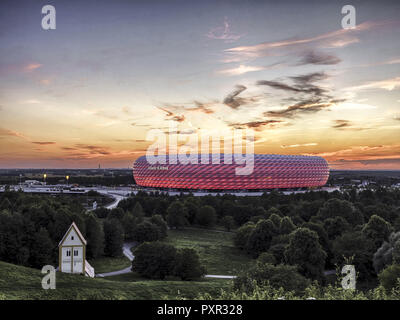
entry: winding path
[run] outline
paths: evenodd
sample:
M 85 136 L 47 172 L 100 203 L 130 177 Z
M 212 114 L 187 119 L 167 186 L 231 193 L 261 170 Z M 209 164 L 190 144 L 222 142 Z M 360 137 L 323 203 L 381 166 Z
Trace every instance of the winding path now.
M 128 242 L 123 244 L 123 253 L 125 257 L 126 257 L 132 262 L 134 258 L 134 256 L 131 251 L 131 248 L 135 246 L 137 244 L 134 242 Z M 121 270 L 105 273 L 96 274 L 96 277 L 107 277 L 112 276 L 129 273 L 133 271 L 131 271 L 131 266 L 128 267 Z

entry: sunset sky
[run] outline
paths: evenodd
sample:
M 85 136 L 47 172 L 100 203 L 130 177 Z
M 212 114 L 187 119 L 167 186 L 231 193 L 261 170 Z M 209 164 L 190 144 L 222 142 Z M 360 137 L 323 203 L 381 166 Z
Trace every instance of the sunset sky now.
M 299 154 L 324 156 L 332 169 L 400 169 L 400 1 L 151 1 L 24 1 L 0 1 L 0 168 L 75 168 L 108 167 L 130 167 L 135 159 L 144 154 L 151 141 L 144 140 L 149 129 L 167 130 L 171 124 L 177 125 L 183 139 L 202 130 L 252 128 L 256 133 L 255 149 L 256 153 Z M 47 4 L 55 5 L 57 21 L 56 30 L 42 30 L 41 25 L 41 8 Z M 350 3 L 355 6 L 357 28 L 349 30 L 341 29 L 341 6 Z

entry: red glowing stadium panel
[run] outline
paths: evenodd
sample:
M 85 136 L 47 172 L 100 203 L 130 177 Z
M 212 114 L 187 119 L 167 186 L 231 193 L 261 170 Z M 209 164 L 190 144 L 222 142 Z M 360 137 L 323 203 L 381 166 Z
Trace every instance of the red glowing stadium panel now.
M 201 163 L 200 155 L 198 155 L 198 164 L 170 164 L 167 157 L 167 164 L 149 164 L 145 156 L 138 158 L 133 165 L 133 173 L 136 183 L 141 186 L 148 187 L 168 188 L 199 189 L 216 189 L 223 190 L 256 189 L 292 188 L 324 186 L 329 178 L 329 168 L 325 159 L 315 156 L 282 155 L 258 154 L 254 154 L 254 168 L 252 173 L 248 175 L 236 175 L 234 170 L 245 166 L 245 164 L 237 164 L 233 161 L 229 164 L 224 163 L 224 155 L 220 154 L 220 164 L 212 164 L 210 155 L 210 164 L 205 164 Z

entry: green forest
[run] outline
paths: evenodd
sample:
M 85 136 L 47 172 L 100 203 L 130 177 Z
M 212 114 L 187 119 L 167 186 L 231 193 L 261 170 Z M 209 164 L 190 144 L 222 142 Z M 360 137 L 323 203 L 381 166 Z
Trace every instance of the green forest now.
M 400 191 L 384 188 L 378 188 L 374 190 L 335 192 L 311 191 L 306 193 L 286 195 L 278 192 L 273 192 L 257 197 L 228 195 L 195 197 L 190 195 L 169 196 L 165 194 L 140 192 L 121 201 L 116 209 L 109 210 L 104 208 L 88 211 L 71 198 L 31 195 L 20 192 L 4 192 L 0 198 L 0 261 L 39 269 L 46 264 L 57 264 L 57 245 L 73 220 L 88 240 L 87 258 L 96 260 L 105 257 L 116 260 L 122 256 L 122 244 L 127 241 L 136 242 L 132 271 L 143 279 L 167 281 L 199 281 L 210 270 L 224 270 L 214 267 L 224 263 L 224 251 L 216 251 L 222 258 L 208 257 L 205 239 L 196 238 L 196 230 L 203 229 L 232 235 L 229 241 L 236 251 L 226 251 L 226 255 L 237 256 L 235 264 L 246 266 L 236 271 L 237 278 L 220 293 L 199 292 L 198 298 L 264 299 L 268 297 L 303 298 L 307 296 L 323 298 L 334 297 L 340 299 L 347 295 L 360 299 L 399 298 L 400 264 Z M 357 273 L 356 290 L 344 291 L 340 288 L 341 268 L 347 264 L 354 265 Z

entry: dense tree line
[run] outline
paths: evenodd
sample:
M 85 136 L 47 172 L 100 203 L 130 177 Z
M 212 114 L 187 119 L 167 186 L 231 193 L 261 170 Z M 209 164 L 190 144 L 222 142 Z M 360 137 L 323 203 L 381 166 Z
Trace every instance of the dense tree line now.
M 67 199 L 28 195 L 17 192 L 4 192 L 0 198 L 0 260 L 31 266 L 41 267 L 46 262 L 54 262 L 58 243 L 72 221 L 76 222 L 81 231 L 88 239 L 88 255 L 93 258 L 103 254 L 114 257 L 120 255 L 123 241 L 135 241 L 139 243 L 155 242 L 166 238 L 168 228 L 181 229 L 190 226 L 200 226 L 206 228 L 224 228 L 235 233 L 234 244 L 240 250 L 261 261 L 267 257 L 270 265 L 261 270 L 251 270 L 245 277 L 258 279 L 260 274 L 269 274 L 271 270 L 285 270 L 300 282 L 301 277 L 311 281 L 316 280 L 325 285 L 324 270 L 334 269 L 350 261 L 355 265 L 360 280 L 367 283 L 377 281 L 394 284 L 398 270 L 400 245 L 400 191 L 382 188 L 358 191 L 353 189 L 343 192 L 313 192 L 285 195 L 276 191 L 257 197 L 227 195 L 195 197 L 191 195 L 168 196 L 162 193 L 139 193 L 121 201 L 116 209 L 111 210 L 100 208 L 89 214 L 77 203 Z
M 317 280 L 325 284 L 324 270 L 334 269 L 351 261 L 355 265 L 360 281 L 376 283 L 377 275 L 396 261 L 389 257 L 394 247 L 393 233 L 400 230 L 400 190 L 379 188 L 375 190 L 362 190 L 350 189 L 344 192 L 310 192 L 286 195 L 275 191 L 258 197 L 245 197 L 230 195 L 196 197 L 189 195 L 168 196 L 161 193 L 149 194 L 142 192 L 121 202 L 119 207 L 125 210 L 131 210 L 138 204 L 142 205 L 144 217 L 159 215 L 167 222 L 169 227 L 179 229 L 188 226 L 200 226 L 208 228 L 223 227 L 229 231 L 234 230 L 235 234 L 234 240 L 237 247 L 255 258 L 259 257 L 261 253 L 271 253 L 278 265 L 295 267 L 298 274 L 310 280 Z M 374 262 L 383 258 L 390 262 Z M 380 269 L 373 266 L 380 263 Z
M 87 254 L 87 258 L 94 258 L 102 254 L 103 250 L 103 241 L 102 228 L 96 216 L 85 214 L 86 210 L 78 203 L 68 198 L 43 196 L 26 194 L 21 192 L 4 192 L 0 198 L 0 260 L 17 264 L 33 267 L 40 268 L 47 264 L 56 264 L 58 257 L 58 245 L 70 225 L 74 221 L 88 241 Z

